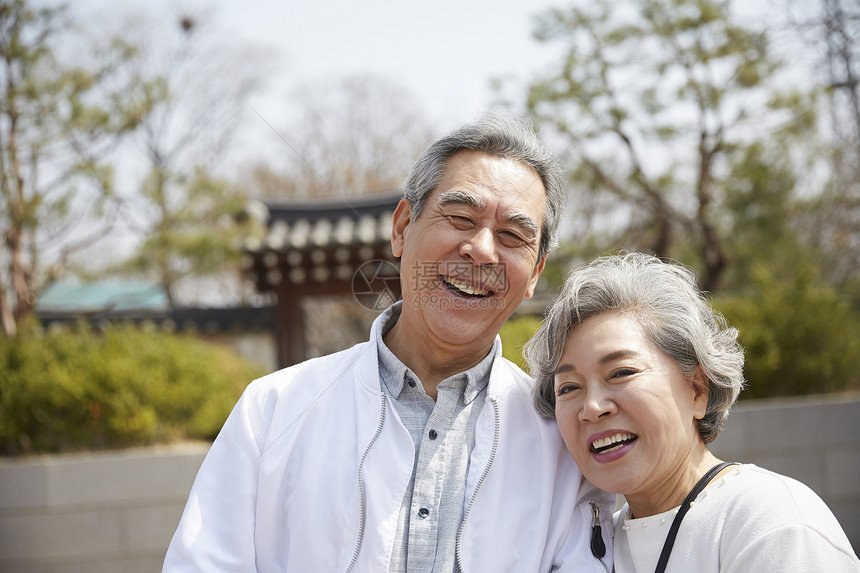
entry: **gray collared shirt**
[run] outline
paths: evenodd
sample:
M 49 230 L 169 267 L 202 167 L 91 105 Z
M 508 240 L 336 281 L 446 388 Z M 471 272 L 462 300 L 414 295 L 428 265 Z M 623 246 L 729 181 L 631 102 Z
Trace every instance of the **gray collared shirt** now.
M 471 369 L 445 379 L 437 386 L 437 401 L 429 397 L 415 374 L 398 359 L 383 342 L 383 337 L 397 321 L 402 307 L 397 303 L 385 311 L 376 341 L 379 359 L 379 369 L 383 389 L 410 435 L 415 446 L 413 473 L 401 506 L 389 572 L 459 572 L 456 556 L 456 540 L 464 510 L 465 486 L 470 456 L 475 443 L 476 422 L 485 402 L 491 366 L 501 347 L 498 338 L 487 356 Z

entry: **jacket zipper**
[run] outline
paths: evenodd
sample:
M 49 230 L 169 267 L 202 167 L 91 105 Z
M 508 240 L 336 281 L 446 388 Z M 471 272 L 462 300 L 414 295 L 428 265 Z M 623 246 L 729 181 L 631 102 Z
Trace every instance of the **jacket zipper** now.
M 371 448 L 381 433 L 383 427 L 386 411 L 386 397 L 384 393 L 381 393 L 381 412 L 379 422 L 375 432 L 370 442 L 362 455 L 358 469 L 358 480 L 360 501 L 359 514 L 360 519 L 359 528 L 355 550 L 351 560 L 345 572 L 349 573 L 357 562 L 363 540 L 363 536 L 366 524 L 365 498 L 366 494 L 362 478 L 362 470 L 367 456 Z
M 488 398 L 494 406 L 494 432 L 493 443 L 487 464 L 476 485 L 475 489 L 468 505 L 459 529 L 456 542 L 456 554 L 458 566 L 461 573 L 465 573 L 462 561 L 461 543 L 465 525 L 479 490 L 490 470 L 496 454 L 500 432 L 500 419 L 498 403 L 494 398 Z
M 603 561 L 603 557 L 605 554 L 606 548 L 602 538 L 602 533 L 599 518 L 599 506 L 593 501 L 589 501 L 592 512 L 592 522 L 590 544 L 590 548 L 592 553 L 600 562 L 603 566 L 606 573 L 610 573 L 607 564 Z

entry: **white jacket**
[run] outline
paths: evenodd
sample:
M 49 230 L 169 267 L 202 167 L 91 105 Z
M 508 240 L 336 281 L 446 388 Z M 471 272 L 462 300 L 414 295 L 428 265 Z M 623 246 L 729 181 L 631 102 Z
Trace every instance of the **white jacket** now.
M 249 385 L 203 462 L 164 563 L 164 572 L 387 572 L 400 508 L 415 460 L 412 440 L 380 386 L 374 331 L 369 340 L 350 349 L 278 371 Z M 457 542 L 461 573 L 570 571 L 605 573 L 611 569 L 611 517 L 616 499 L 585 482 L 564 446 L 555 422 L 538 417 L 530 404 L 531 379 L 500 355 L 493 364 L 485 406 L 477 421 L 476 441 L 469 464 L 463 520 Z M 606 553 L 602 564 L 589 550 L 592 525 L 591 501 L 598 502 Z

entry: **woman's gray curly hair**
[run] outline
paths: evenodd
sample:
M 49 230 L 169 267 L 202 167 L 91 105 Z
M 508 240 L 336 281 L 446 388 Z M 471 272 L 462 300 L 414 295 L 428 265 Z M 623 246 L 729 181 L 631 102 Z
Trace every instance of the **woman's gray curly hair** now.
M 744 384 L 743 371 L 744 353 L 737 340 L 738 330 L 729 326 L 721 314 L 713 309 L 707 297 L 697 288 L 694 273 L 688 268 L 639 253 L 628 253 L 597 259 L 572 271 L 566 280 L 559 297 L 549 310 L 542 326 L 526 346 L 525 353 L 532 374 L 535 378 L 534 403 L 538 412 L 547 417 L 555 418 L 554 376 L 570 331 L 588 318 L 607 312 L 620 312 L 633 316 L 641 326 L 647 339 L 677 363 L 684 375 L 691 376 L 699 365 L 708 379 L 709 396 L 706 415 L 697 422 L 698 432 L 706 444 L 712 442 L 721 430 Z

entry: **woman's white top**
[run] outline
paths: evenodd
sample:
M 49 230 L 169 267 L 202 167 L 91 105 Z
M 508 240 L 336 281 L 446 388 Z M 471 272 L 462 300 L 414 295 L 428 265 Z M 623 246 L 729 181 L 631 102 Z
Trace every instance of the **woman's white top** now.
M 725 573 L 778 572 L 782 573 L 839 572 L 860 572 L 860 563 L 845 534 L 830 509 L 809 487 L 791 478 L 749 464 L 743 465 L 716 479 L 699 495 L 682 522 L 666 569 L 666 573 Z M 617 573 L 653 573 L 677 508 L 661 514 L 639 519 L 627 519 L 629 508 L 626 504 L 615 516 L 615 569 Z

